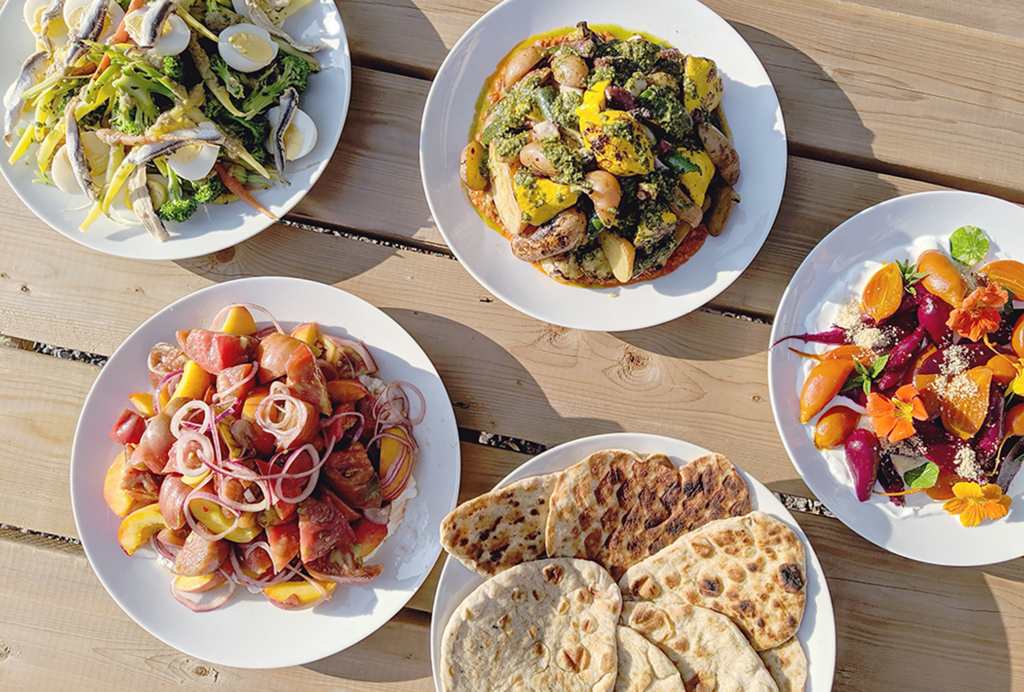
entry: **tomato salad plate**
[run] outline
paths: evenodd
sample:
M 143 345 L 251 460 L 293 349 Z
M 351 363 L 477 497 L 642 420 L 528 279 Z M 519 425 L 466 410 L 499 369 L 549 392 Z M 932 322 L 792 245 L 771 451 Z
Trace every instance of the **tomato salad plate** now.
M 527 315 L 565 327 L 604 331 L 636 329 L 667 322 L 700 307 L 726 289 L 752 261 L 770 231 L 780 203 L 786 171 L 786 135 L 777 95 L 756 54 L 726 21 L 695 0 L 666 3 L 650 0 L 627 4 L 606 0 L 584 3 L 549 3 L 538 0 L 506 0 L 481 17 L 451 49 L 430 88 L 421 125 L 420 168 L 427 201 L 441 234 L 467 271 L 498 298 Z
M 790 513 L 768 489 L 739 466 L 732 464 L 749 489 L 752 510 L 763 512 L 779 520 L 792 529 L 803 544 L 806 558 L 806 604 L 796 637 L 807 656 L 807 692 L 823 692 L 831 689 L 835 667 L 836 641 L 834 615 L 828 588 L 821 566 L 811 545 Z M 660 454 L 665 456 L 678 467 L 711 453 L 688 442 L 655 435 L 634 433 L 615 433 L 582 438 L 555 447 L 537 456 L 517 469 L 497 484 L 498 489 L 529 477 L 563 471 L 601 450 L 629 450 L 641 456 Z M 436 591 L 431 626 L 431 657 L 436 690 L 442 690 L 442 641 L 447 623 L 467 596 L 484 583 L 483 577 L 473 572 L 450 554 L 446 559 Z
M 187 654 L 215 663 L 243 668 L 271 668 L 298 665 L 334 654 L 369 636 L 401 609 L 425 580 L 437 558 L 439 521 L 455 506 L 460 476 L 460 450 L 453 409 L 435 368 L 411 336 L 383 312 L 347 292 L 316 282 L 277 277 L 240 279 L 202 289 L 164 308 L 134 331 L 108 360 L 86 399 L 75 434 L 71 463 L 72 507 L 84 550 L 100 581 L 125 612 L 155 637 Z
M 866 209 L 835 228 L 804 260 L 784 293 L 773 326 L 768 375 L 773 411 L 781 438 L 797 470 L 812 491 L 846 525 L 871 542 L 898 555 L 928 563 L 955 566 L 988 565 L 1022 556 L 1020 539 L 1024 510 L 1024 482 L 1019 477 L 1024 386 L 1024 323 L 1021 319 L 1024 293 L 1024 210 L 1009 202 L 970 192 L 938 191 L 903 196 Z
M 83 54 L 69 69 L 72 78 L 49 77 L 65 62 L 68 33 L 65 22 L 54 20 L 41 30 L 40 13 L 47 5 L 36 0 L 15 0 L 0 9 L 1 85 L 24 94 L 27 107 L 9 109 L 14 126 L 0 162 L 0 171 L 16 194 L 37 217 L 66 237 L 89 248 L 114 256 L 147 260 L 178 260 L 216 252 L 251 238 L 291 210 L 319 179 L 337 146 L 347 114 L 351 89 L 351 63 L 345 28 L 333 1 L 279 3 L 262 19 L 252 19 L 244 0 L 194 5 L 166 14 L 160 39 L 144 52 L 128 44 L 143 45 L 141 16 L 153 27 L 150 16 L 167 9 L 160 3 L 136 3 L 125 24 L 127 39 L 113 39 L 125 11 L 111 0 L 96 42 L 82 43 Z M 70 17 L 82 36 L 90 2 L 65 2 L 64 17 Z M 289 147 L 279 147 L 285 161 L 277 161 L 270 143 L 283 118 Z M 247 59 L 231 46 L 242 42 L 259 49 L 259 61 Z M 128 191 L 151 199 L 153 214 L 127 201 Z M 202 73 L 201 62 L 216 90 L 197 88 Z M 247 204 L 221 185 L 245 195 L 249 189 L 255 205 Z M 97 63 L 105 70 L 94 80 L 89 73 Z M 75 104 L 74 119 L 64 115 L 68 103 Z M 36 52 L 37 43 L 54 48 L 52 53 Z M 72 121 L 77 138 L 63 135 Z M 101 202 L 96 204 L 83 192 L 88 188 Z M 35 55 L 44 57 L 22 69 Z

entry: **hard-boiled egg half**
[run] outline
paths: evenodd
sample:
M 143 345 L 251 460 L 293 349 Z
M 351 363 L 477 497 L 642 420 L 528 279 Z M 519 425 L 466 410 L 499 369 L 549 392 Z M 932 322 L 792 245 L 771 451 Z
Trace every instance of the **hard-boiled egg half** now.
M 218 49 L 221 56 L 229 66 L 239 71 L 248 73 L 264 68 L 274 60 L 278 52 L 278 46 L 266 30 L 251 24 L 241 23 L 229 27 L 220 33 L 218 40 Z
M 42 16 L 49 5 L 49 0 L 28 0 L 23 7 L 24 17 L 29 29 L 35 37 L 40 37 Z M 67 34 L 67 27 L 62 17 L 57 17 L 50 23 L 47 33 L 51 38 L 58 38 Z
M 150 49 L 154 54 L 163 56 L 178 55 L 186 49 L 189 43 L 191 32 L 183 19 L 175 14 L 170 14 L 165 20 L 159 37 L 154 45 Z M 127 33 L 137 44 L 141 44 L 144 39 L 141 35 L 143 20 L 150 7 L 145 5 L 140 8 L 129 13 L 125 17 L 125 25 Z
M 86 159 L 95 184 L 99 188 L 104 182 L 109 161 L 110 147 L 105 143 L 92 131 L 82 132 L 82 142 Z M 71 166 L 67 145 L 63 145 L 55 152 L 50 169 L 50 176 L 56 186 L 65 193 L 73 195 L 81 195 L 85 194 Z M 114 208 L 123 210 L 127 209 L 126 195 L 118 195 L 113 204 Z
M 211 145 L 186 145 L 179 149 L 173 154 L 167 157 L 168 166 L 181 178 L 191 181 L 198 181 L 207 177 L 215 164 L 219 151 L 219 147 Z
M 317 141 L 317 128 L 311 117 L 301 109 L 296 109 L 292 122 L 284 133 L 284 157 L 286 161 L 292 161 L 303 157 L 310 153 Z M 267 150 L 273 153 L 273 134 L 281 120 L 281 108 L 277 106 L 268 109 L 266 115 L 272 127 L 272 133 L 266 144 Z
M 81 24 L 93 0 L 67 0 L 64 5 L 63 12 L 64 21 L 69 33 L 77 34 Z M 116 31 L 124 17 L 124 11 L 114 0 L 108 3 L 103 26 L 98 41 L 106 44 Z

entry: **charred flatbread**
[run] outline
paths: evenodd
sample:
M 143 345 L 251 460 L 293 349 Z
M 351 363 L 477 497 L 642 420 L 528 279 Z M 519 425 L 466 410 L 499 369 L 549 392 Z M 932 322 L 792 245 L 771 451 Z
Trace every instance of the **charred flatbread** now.
M 688 603 L 717 611 L 729 617 L 749 639 L 755 650 L 760 651 L 777 646 L 791 638 L 798 629 L 806 604 L 806 565 L 804 549 L 799 537 L 781 521 L 762 512 L 754 511 L 744 516 L 715 521 L 682 536 L 665 549 L 628 569 L 619 583 L 627 600 L 648 600 L 658 603 Z
M 549 500 L 557 479 L 556 473 L 524 479 L 472 499 L 456 507 L 441 523 L 441 543 L 445 550 L 467 567 L 485 578 L 490 577 L 518 564 L 546 557 L 545 546 L 545 530 L 548 516 Z
M 656 604 L 648 602 L 628 602 L 623 605 L 621 622 L 636 630 L 665 653 L 679 671 L 688 690 L 698 690 L 702 692 L 779 692 L 771 675 L 744 635 L 729 618 L 710 610 L 682 603 Z
M 594 562 L 570 559 L 549 559 L 523 563 L 487 580 L 460 604 L 445 627 L 441 650 L 442 692 L 561 690 L 568 692 L 608 692 L 614 688 L 618 668 L 616 630 L 621 608 L 621 593 L 609 574 Z
M 658 647 L 632 628 L 620 625 L 617 629 L 618 645 L 618 674 L 614 692 L 686 692 L 681 676 L 673 663 Z
M 806 655 L 798 638 L 794 637 L 777 647 L 763 651 L 759 653 L 767 669 L 772 676 L 781 692 L 804 692 L 808 675 L 808 664 Z
M 630 566 L 656 553 L 685 533 L 713 520 L 750 512 L 749 490 L 731 463 L 722 455 L 714 454 L 701 457 L 678 469 L 663 454 L 642 458 L 628 450 L 605 450 L 591 455 L 562 473 L 553 491 L 545 541 L 547 554 L 552 557 L 573 557 L 598 561 L 617 579 Z

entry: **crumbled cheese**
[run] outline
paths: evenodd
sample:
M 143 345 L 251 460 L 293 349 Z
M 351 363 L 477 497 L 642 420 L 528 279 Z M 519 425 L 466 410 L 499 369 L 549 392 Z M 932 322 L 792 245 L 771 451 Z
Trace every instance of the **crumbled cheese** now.
M 969 479 L 979 479 L 983 474 L 981 467 L 977 461 L 976 454 L 972 447 L 964 446 L 959 449 L 955 456 L 955 461 L 958 475 L 962 478 Z
M 949 377 L 954 377 L 964 372 L 968 369 L 969 361 L 967 355 L 968 351 L 966 347 L 959 345 L 953 345 L 946 349 L 942 363 L 939 368 L 942 375 Z
M 848 332 L 856 330 L 863 327 L 859 305 L 854 298 L 850 298 L 845 304 L 841 306 L 836 316 L 835 323 L 836 326 Z
M 853 344 L 859 347 L 867 349 L 880 349 L 888 347 L 891 342 L 891 338 L 878 328 L 863 328 L 852 334 L 848 333 L 852 340 Z
M 946 387 L 943 393 L 943 400 L 959 410 L 964 410 L 981 396 L 981 392 L 977 384 L 968 377 L 961 374 L 952 378 Z

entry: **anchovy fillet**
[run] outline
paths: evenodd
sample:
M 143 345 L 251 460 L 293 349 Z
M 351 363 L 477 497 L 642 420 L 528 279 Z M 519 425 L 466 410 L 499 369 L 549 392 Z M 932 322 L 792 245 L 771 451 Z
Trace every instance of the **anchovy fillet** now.
M 132 209 L 148 233 L 161 242 L 168 240 L 170 236 L 160 218 L 156 213 L 148 187 L 146 170 L 144 166 L 140 166 L 133 171 L 128 181 L 129 199 Z
M 75 110 L 78 99 L 76 98 L 66 105 L 66 148 L 73 173 L 89 199 L 94 202 L 98 201 L 98 193 L 86 155 L 80 132 L 75 114 Z
M 257 4 L 256 0 L 245 0 L 245 5 L 249 13 L 253 24 L 268 31 L 271 35 L 275 36 L 287 42 L 294 47 L 302 51 L 310 53 L 318 52 L 327 48 L 325 44 L 309 44 L 298 42 L 272 22 L 266 12 Z
M 14 130 L 21 118 L 25 104 L 21 94 L 39 82 L 45 72 L 47 51 L 40 51 L 28 56 L 16 80 L 10 101 L 5 109 L 4 126 L 4 139 L 7 144 L 11 144 Z
M 92 4 L 88 7 L 76 34 L 71 39 L 65 56 L 64 65 L 65 69 L 70 68 L 89 49 L 85 42 L 94 42 L 98 40 L 102 30 L 110 0 L 93 0 Z
M 203 122 L 194 127 L 180 129 L 161 135 L 131 135 L 111 129 L 103 128 L 96 131 L 97 136 L 106 144 L 121 144 L 133 146 L 147 145 L 175 142 L 179 142 L 183 145 L 192 144 L 201 144 L 221 146 L 225 143 L 225 137 L 212 122 Z
M 169 0 L 157 0 L 149 9 L 144 16 L 140 28 L 140 38 L 139 47 L 144 48 L 149 48 L 155 45 L 160 37 L 164 23 L 170 13 L 173 9 L 173 3 Z
M 48 52 L 52 53 L 54 48 L 52 39 L 48 35 L 49 24 L 55 19 L 63 13 L 64 0 L 52 0 L 41 16 L 40 21 L 40 38 Z
M 280 100 L 280 119 L 272 133 L 273 152 L 275 165 L 280 173 L 284 172 L 286 162 L 284 137 L 286 132 L 293 121 L 298 108 L 298 92 L 293 88 L 289 87 L 283 93 Z

